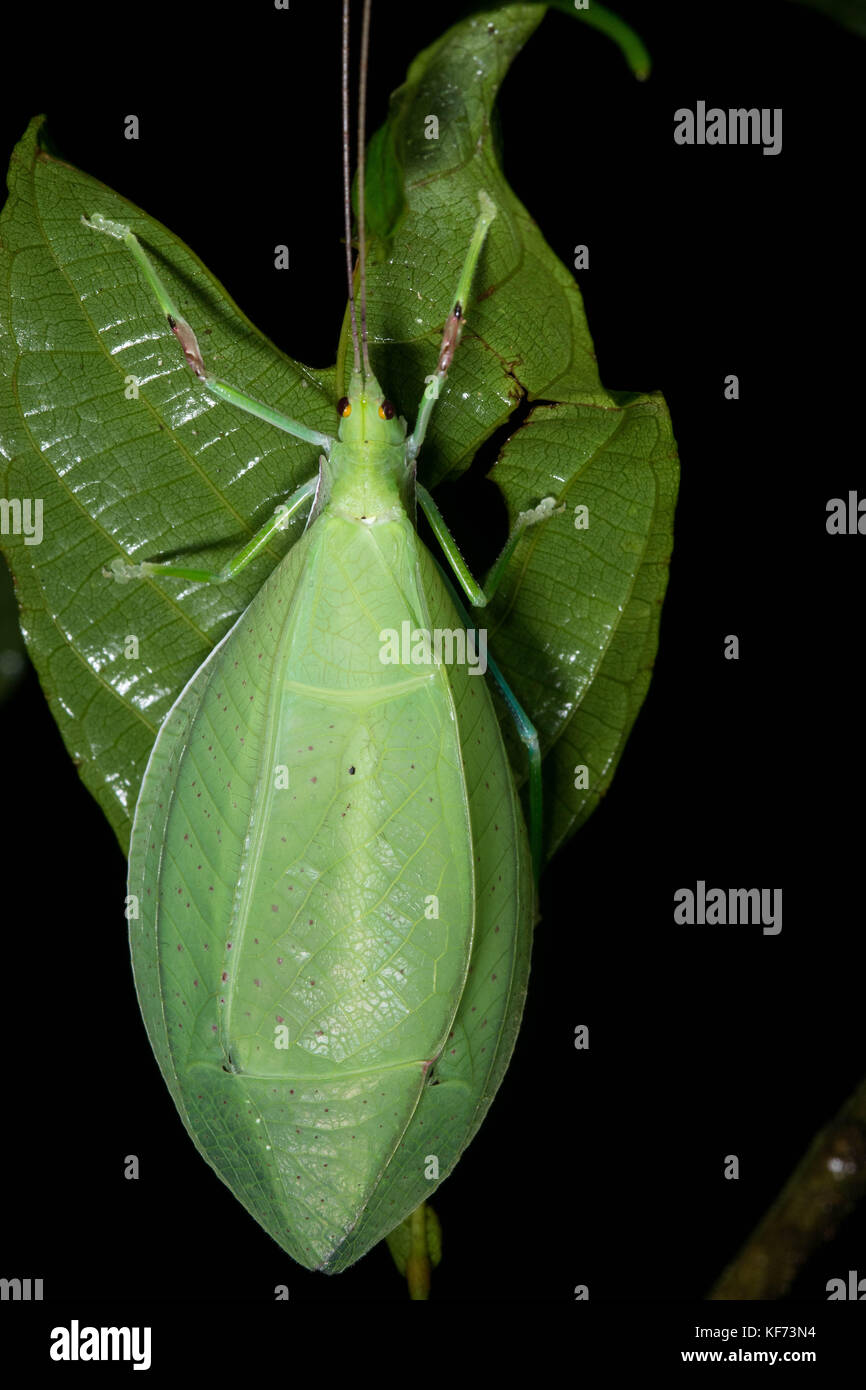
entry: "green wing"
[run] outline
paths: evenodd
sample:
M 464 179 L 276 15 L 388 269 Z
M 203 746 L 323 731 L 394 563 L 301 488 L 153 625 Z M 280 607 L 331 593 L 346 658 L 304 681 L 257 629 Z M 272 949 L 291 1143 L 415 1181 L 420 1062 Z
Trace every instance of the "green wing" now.
M 458 627 L 459 621 L 409 522 L 368 528 L 326 516 L 316 522 L 190 683 L 164 723 L 145 777 L 133 830 L 129 884 L 141 907 L 131 932 L 137 989 L 151 1041 L 182 1118 L 200 1151 L 258 1221 L 295 1259 L 309 1267 L 343 1269 L 379 1240 L 435 1187 L 429 1157 L 444 1177 L 475 1130 L 505 1067 L 524 994 L 531 906 L 525 835 L 497 723 L 483 681 L 463 668 L 382 666 L 380 632 L 408 618 L 414 625 Z

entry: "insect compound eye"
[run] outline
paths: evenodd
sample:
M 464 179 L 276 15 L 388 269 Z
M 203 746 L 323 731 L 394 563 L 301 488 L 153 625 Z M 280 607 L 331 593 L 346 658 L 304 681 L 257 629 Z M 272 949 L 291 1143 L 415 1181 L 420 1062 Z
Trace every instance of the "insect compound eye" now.
M 378 413 L 380 417 L 385 420 L 389 420 L 393 418 L 395 414 L 395 407 L 388 399 L 382 401 L 379 407 Z
M 343 396 L 339 401 L 337 405 L 338 414 L 342 417 L 348 417 L 351 413 L 351 405 L 348 397 Z

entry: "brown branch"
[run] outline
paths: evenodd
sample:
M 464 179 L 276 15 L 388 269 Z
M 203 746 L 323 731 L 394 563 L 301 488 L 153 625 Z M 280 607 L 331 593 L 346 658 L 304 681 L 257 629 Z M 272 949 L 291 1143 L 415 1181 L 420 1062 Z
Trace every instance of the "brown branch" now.
M 727 1267 L 707 1297 L 712 1300 L 769 1300 L 783 1297 L 809 1257 L 823 1243 L 833 1238 L 843 1221 L 866 1193 L 866 1078 L 828 1125 L 817 1135 L 780 1194 L 731 1264 Z

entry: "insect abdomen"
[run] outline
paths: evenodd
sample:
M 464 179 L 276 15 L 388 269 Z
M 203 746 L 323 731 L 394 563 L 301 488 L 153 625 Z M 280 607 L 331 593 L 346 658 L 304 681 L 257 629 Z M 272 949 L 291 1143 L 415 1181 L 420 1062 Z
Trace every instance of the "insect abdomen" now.
M 197 673 L 159 737 L 138 808 L 130 866 L 130 891 L 141 893 L 143 921 L 132 932 L 136 977 L 151 1040 L 187 1126 L 202 1152 L 267 1230 L 302 1264 L 330 1266 L 382 1181 L 419 1104 L 431 1064 L 444 1048 L 464 990 L 474 925 L 472 843 L 461 753 L 448 682 L 439 668 L 407 668 L 381 662 L 381 631 L 423 619 L 415 601 L 417 546 L 409 524 L 365 529 L 324 516 L 261 592 L 220 651 Z

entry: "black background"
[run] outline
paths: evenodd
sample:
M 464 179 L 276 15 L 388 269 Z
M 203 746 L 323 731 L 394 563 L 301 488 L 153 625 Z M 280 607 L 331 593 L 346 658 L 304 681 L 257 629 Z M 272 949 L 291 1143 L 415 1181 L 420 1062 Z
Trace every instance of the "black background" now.
M 815 1133 L 855 1087 L 863 1068 L 859 789 L 860 632 L 853 585 L 863 539 L 826 535 L 826 500 L 863 485 L 857 419 L 862 367 L 861 215 L 863 42 L 795 4 L 620 3 L 617 9 L 639 29 L 655 60 L 651 80 L 638 84 L 609 40 L 552 12 L 507 77 L 501 104 L 507 177 L 567 266 L 578 242 L 590 246 L 590 269 L 578 275 L 605 385 L 665 392 L 683 462 L 673 561 L 654 681 L 607 800 L 546 874 L 527 1013 L 512 1067 L 482 1131 L 434 1202 L 445 1226 L 446 1258 L 435 1278 L 436 1300 L 572 1300 L 574 1285 L 588 1283 L 592 1302 L 700 1299 L 764 1211 Z M 406 1299 L 384 1246 L 333 1279 L 295 1267 L 222 1186 L 187 1139 L 150 1053 L 134 995 L 123 917 L 125 861 L 69 761 L 32 673 L 0 714 L 4 773 L 4 1031 L 6 1047 L 3 1274 L 43 1276 L 48 1299 L 270 1300 L 281 1282 L 302 1302 Z M 162 3 L 84 15 L 31 9 L 23 40 L 33 59 L 10 65 L 2 101 L 5 150 L 41 109 L 64 156 L 145 208 L 191 245 L 253 321 L 292 355 L 317 366 L 332 361 L 344 306 L 339 141 L 339 6 L 180 8 Z M 459 6 L 374 6 L 370 129 L 417 50 L 459 16 Z M 701 878 L 709 885 L 784 888 L 783 932 L 675 926 L 672 894 Z M 673 111 L 701 99 L 710 105 L 784 108 L 783 151 L 674 145 Z M 866 1271 L 866 1222 L 861 1214 L 807 1266 L 791 1298 L 823 1301 L 827 1278 Z M 494 543 L 468 501 L 447 514 L 471 560 Z M 292 272 L 274 271 L 272 246 L 290 244 Z M 123 1180 L 124 1155 L 140 1156 L 141 1180 Z M 740 1155 L 740 1181 L 722 1179 L 725 1155 Z M 140 115 L 141 140 L 123 139 L 123 117 Z M 590 1052 L 574 1051 L 574 1027 L 590 1026 Z M 726 374 L 739 375 L 740 401 L 723 400 Z M 728 633 L 740 636 L 740 661 L 722 659 Z

